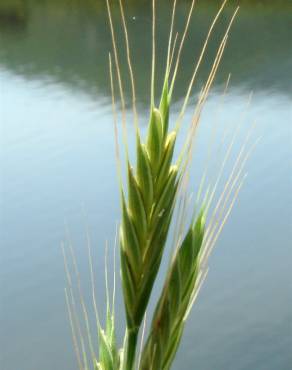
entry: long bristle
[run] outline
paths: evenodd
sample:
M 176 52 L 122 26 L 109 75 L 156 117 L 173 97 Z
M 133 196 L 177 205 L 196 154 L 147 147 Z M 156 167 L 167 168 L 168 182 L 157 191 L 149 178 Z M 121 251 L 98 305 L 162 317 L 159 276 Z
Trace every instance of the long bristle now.
M 81 326 L 76 304 L 71 275 L 68 264 L 67 257 L 65 251 L 64 245 L 62 245 L 63 256 L 64 260 L 64 264 L 68 286 L 70 294 L 70 299 L 66 295 L 68 313 L 69 313 L 70 322 L 72 333 L 73 340 L 75 344 L 75 348 L 78 352 L 78 362 L 81 362 L 80 351 L 83 357 L 83 365 L 80 366 L 84 370 L 87 365 L 87 354 L 85 350 L 85 342 L 83 334 L 81 328 Z M 78 341 L 80 342 L 81 352 L 79 349 Z M 67 293 L 67 290 L 64 292 Z
M 180 62 L 181 57 L 181 53 L 183 49 L 184 44 L 188 31 L 190 22 L 193 12 L 194 7 L 196 0 L 192 0 L 192 1 L 187 17 L 187 19 L 182 37 L 179 48 L 176 61 L 172 78 L 170 86 L 170 96 L 172 96 L 173 89 L 177 74 Z
M 155 35 L 156 27 L 156 16 L 155 12 L 156 6 L 156 1 L 154 0 L 152 0 L 152 58 L 151 77 L 151 107 L 153 108 L 155 105 L 155 73 L 156 53 L 156 39 Z
M 176 124 L 179 129 L 180 126 L 183 118 L 189 101 L 192 89 L 196 79 L 197 74 L 203 60 L 210 39 L 216 24 L 228 0 L 225 0 L 221 6 L 219 10 L 215 16 L 212 22 L 207 35 L 202 49 L 197 62 L 196 62 L 194 71 L 189 83 L 189 84 L 181 110 Z M 229 33 L 229 30 L 232 24 L 234 18 L 238 10 L 238 8 L 231 21 L 227 30 Z
M 127 27 L 124 12 L 123 3 L 122 5 L 122 0 L 119 0 L 121 15 L 123 27 L 125 38 L 126 46 L 127 60 L 129 71 L 130 78 L 131 82 L 132 96 L 132 106 L 134 118 L 134 122 L 136 133 L 139 134 L 139 129 L 138 114 L 136 104 L 136 96 L 135 81 L 132 64 L 131 57 Z
M 114 56 L 115 65 L 118 82 L 120 98 L 121 99 L 122 121 L 123 133 L 126 156 L 128 157 L 128 141 L 127 136 L 126 115 L 126 109 L 125 102 L 123 85 L 122 80 L 119 60 L 116 40 L 114 28 L 112 19 L 111 8 L 109 2 L 109 0 L 106 0 L 107 9 L 110 28 L 111 33 L 113 50 Z

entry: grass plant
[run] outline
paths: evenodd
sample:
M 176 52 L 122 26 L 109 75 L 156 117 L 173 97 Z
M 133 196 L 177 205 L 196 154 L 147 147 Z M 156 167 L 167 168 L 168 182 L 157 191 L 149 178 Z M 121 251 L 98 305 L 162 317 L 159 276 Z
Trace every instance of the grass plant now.
M 201 113 L 213 82 L 228 39 L 230 28 L 238 10 L 235 10 L 220 43 L 207 80 L 202 89 L 197 100 L 184 144 L 179 150 L 178 156 L 174 157 L 174 150 L 198 71 L 216 24 L 222 13 L 227 0 L 223 2 L 210 27 L 199 58 L 196 63 L 178 116 L 174 124 L 170 121 L 172 98 L 184 44 L 196 1 L 192 0 L 182 35 L 175 34 L 174 27 L 177 1 L 174 0 L 168 41 L 164 82 L 159 100 L 156 97 L 155 85 L 156 45 L 156 2 L 152 0 L 152 65 L 149 121 L 146 138 L 141 134 L 136 104 L 135 81 L 123 2 L 118 0 L 118 3 L 125 40 L 126 55 L 132 92 L 132 119 L 134 123 L 136 142 L 136 160 L 132 163 L 129 157 L 127 126 L 128 119 L 123 91 L 124 80 L 121 74 L 119 52 L 116 42 L 116 33 L 112 15 L 112 4 L 106 0 L 113 50 L 109 57 L 110 78 L 115 129 L 117 165 L 120 185 L 122 218 L 117 239 L 120 252 L 120 268 L 126 319 L 126 327 L 123 345 L 119 348 L 115 336 L 114 304 L 110 305 L 107 294 L 107 313 L 105 329 L 102 329 L 97 312 L 91 254 L 89 250 L 93 305 L 95 310 L 99 345 L 99 356 L 95 354 L 87 312 L 81 292 L 79 293 L 93 367 L 100 370 L 165 370 L 170 369 L 179 346 L 187 318 L 207 273 L 207 260 L 230 213 L 245 177 L 243 169 L 251 151 L 247 149 L 249 141 L 244 142 L 233 165 L 230 175 L 216 204 L 214 203 L 217 186 L 226 163 L 230 157 L 234 139 L 229 145 L 217 178 L 213 185 L 205 187 L 205 175 L 203 177 L 191 220 L 186 222 L 187 193 L 184 189 L 187 182 L 197 130 L 200 122 Z M 174 249 L 161 293 L 155 308 L 145 342 L 140 341 L 140 351 L 137 350 L 139 335 L 143 327 L 143 338 L 144 332 L 143 321 L 166 248 L 165 247 L 168 239 L 174 240 Z M 80 370 L 90 369 L 84 337 L 81 332 L 72 287 L 71 278 L 65 252 L 65 264 L 68 282 L 67 301 L 74 345 Z M 121 147 L 118 136 L 118 113 L 115 87 L 117 81 L 122 123 L 124 156 L 120 152 Z M 174 235 L 169 235 L 171 223 L 176 223 Z M 78 271 L 73 254 L 71 254 L 77 277 Z M 125 157 L 125 167 L 121 164 Z M 208 215 L 211 208 L 213 213 Z M 123 181 L 123 174 L 127 181 Z

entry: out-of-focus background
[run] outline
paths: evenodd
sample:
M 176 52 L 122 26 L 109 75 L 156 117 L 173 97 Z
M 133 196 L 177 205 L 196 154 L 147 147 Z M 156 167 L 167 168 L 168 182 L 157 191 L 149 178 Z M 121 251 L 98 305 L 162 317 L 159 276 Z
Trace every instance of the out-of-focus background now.
M 85 296 L 90 297 L 86 243 L 86 227 L 90 232 L 101 317 L 104 312 L 104 246 L 106 238 L 112 248 L 119 209 L 108 64 L 108 54 L 111 44 L 104 1 L 90 0 L 0 0 L 0 7 L 0 318 L 0 370 L 77 370 L 64 297 L 65 276 L 60 245 L 68 228 L 80 268 Z M 256 121 L 251 140 L 262 137 L 247 165 L 248 175 L 238 201 L 210 260 L 210 272 L 189 320 L 174 369 L 224 370 L 287 370 L 291 368 L 292 322 L 291 178 L 292 70 L 292 1 L 242 0 L 239 13 L 232 30 L 224 56 L 202 118 L 192 173 L 196 188 L 196 177 L 205 162 L 212 128 L 216 124 L 218 143 L 214 145 L 214 157 L 220 158 L 225 149 L 218 144 L 225 133 L 231 138 L 235 128 L 242 121 L 235 147 L 236 153 L 252 122 Z M 144 132 L 148 112 L 151 48 L 151 10 L 149 1 L 126 1 L 125 10 L 132 49 L 137 90 L 137 99 Z M 183 55 L 175 91 L 173 114 L 178 110 L 200 49 L 220 2 L 200 0 L 196 7 Z M 170 1 L 160 1 L 157 5 L 157 56 L 158 84 L 162 81 L 171 10 Z M 212 37 L 194 89 L 193 103 L 208 73 L 215 52 L 236 2 L 230 1 Z M 181 32 L 191 2 L 178 1 L 176 29 Z M 123 304 L 118 290 L 117 322 L 119 337 L 123 326 Z M 114 24 L 120 25 L 118 8 L 113 4 Z M 227 93 L 221 98 L 229 72 L 232 76 Z M 130 85 L 128 81 L 125 85 L 126 100 L 130 102 Z M 192 104 L 186 114 L 186 125 L 190 119 L 193 109 Z M 123 77 L 128 72 L 125 59 L 121 66 Z M 123 49 L 122 33 L 118 31 L 118 44 Z M 219 171 L 215 161 L 210 168 L 210 173 Z M 129 137 L 133 140 L 133 125 L 129 122 Z

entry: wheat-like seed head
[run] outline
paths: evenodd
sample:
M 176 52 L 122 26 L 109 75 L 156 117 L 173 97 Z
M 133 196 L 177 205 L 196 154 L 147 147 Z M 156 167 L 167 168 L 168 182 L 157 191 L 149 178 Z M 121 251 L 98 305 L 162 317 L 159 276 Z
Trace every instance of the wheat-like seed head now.
M 173 153 L 176 136 L 175 132 L 167 133 L 169 110 L 167 83 L 165 86 L 161 101 L 160 108 L 153 107 L 150 114 L 149 128 L 146 143 L 142 143 L 141 137 L 137 134 L 137 165 L 135 170 L 127 163 L 128 191 L 128 199 L 122 194 L 122 221 L 120 231 L 122 280 L 128 327 L 133 329 L 139 327 L 143 318 L 153 284 L 158 271 L 167 236 L 175 202 L 175 198 L 179 180 L 178 167 L 172 163 Z
M 120 369 L 121 361 L 121 352 L 118 352 L 116 344 L 115 331 L 114 319 L 114 315 L 108 308 L 107 312 L 106 325 L 106 329 L 104 330 L 100 327 L 98 331 L 99 345 L 99 361 L 95 360 L 94 365 L 95 370 L 116 370 Z
M 230 28 L 238 9 L 234 13 L 220 44 L 208 78 L 197 103 L 187 138 L 177 161 L 172 160 L 177 136 L 190 96 L 196 75 L 215 25 L 227 1 L 224 0 L 210 27 L 207 37 L 187 90 L 185 98 L 174 131 L 169 131 L 169 120 L 171 99 L 184 41 L 186 37 L 195 2 L 192 1 L 175 60 L 177 35 L 172 43 L 176 0 L 174 0 L 169 39 L 165 77 L 159 107 L 155 103 L 155 0 L 152 0 L 153 17 L 152 30 L 152 59 L 150 112 L 147 136 L 145 140 L 140 135 L 135 93 L 135 82 L 131 60 L 128 35 L 122 2 L 119 0 L 122 21 L 125 37 L 128 64 L 132 90 L 132 99 L 136 138 L 136 167 L 132 167 L 128 156 L 125 102 L 114 28 L 112 20 L 109 0 L 106 0 L 113 45 L 113 54 L 122 110 L 123 143 L 125 147 L 127 187 L 122 186 L 118 141 L 116 136 L 116 142 L 119 176 L 121 187 L 121 198 L 122 220 L 120 227 L 120 253 L 122 286 L 126 313 L 127 327 L 122 355 L 118 354 L 114 339 L 111 335 L 112 319 L 109 315 L 105 331 L 99 330 L 100 342 L 100 354 L 96 369 L 115 369 L 132 370 L 135 364 L 137 337 L 160 265 L 166 242 L 180 184 L 185 178 L 192 155 L 194 136 L 199 123 L 201 112 L 212 84 L 226 44 Z M 236 177 L 233 184 L 239 187 L 234 193 L 232 201 L 224 216 L 220 214 L 222 224 L 218 228 L 218 222 L 207 226 L 205 234 L 205 213 L 210 205 L 202 208 L 197 217 L 191 224 L 183 240 L 181 239 L 168 271 L 163 290 L 154 313 L 149 335 L 141 354 L 140 370 L 165 370 L 169 369 L 177 350 L 183 331 L 185 322 L 205 275 L 202 268 L 229 214 L 241 185 Z M 116 124 L 116 115 L 112 66 L 110 57 L 110 73 L 114 115 Z M 235 186 L 227 184 L 228 192 L 224 193 L 223 213 Z M 207 202 L 212 202 L 213 193 Z
M 205 222 L 203 212 L 201 212 L 196 221 L 190 227 L 184 239 L 176 253 L 169 270 L 160 299 L 156 307 L 151 326 L 150 333 L 142 354 L 140 370 L 152 369 L 165 370 L 169 368 L 175 354 L 180 341 L 184 326 L 186 313 L 192 301 L 192 298 L 197 287 L 199 272 L 200 270 L 199 257 L 202 246 Z

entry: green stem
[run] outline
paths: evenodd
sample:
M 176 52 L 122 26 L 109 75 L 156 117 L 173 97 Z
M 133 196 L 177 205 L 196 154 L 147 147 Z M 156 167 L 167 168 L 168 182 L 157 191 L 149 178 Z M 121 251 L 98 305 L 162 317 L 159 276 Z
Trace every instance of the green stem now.
M 137 343 L 139 329 L 137 328 L 133 328 L 131 329 L 127 329 L 126 338 L 126 350 L 124 364 L 124 370 L 133 370 L 133 367 L 135 362 L 135 358 Z

